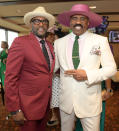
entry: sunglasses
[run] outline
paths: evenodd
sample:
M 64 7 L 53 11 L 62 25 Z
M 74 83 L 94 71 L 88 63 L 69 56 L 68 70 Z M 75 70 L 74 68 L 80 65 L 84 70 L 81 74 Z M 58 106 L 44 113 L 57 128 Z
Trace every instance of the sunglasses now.
M 48 25 L 49 23 L 50 22 L 46 19 L 42 20 L 38 19 L 32 19 L 31 22 L 32 22 L 36 25 L 39 25 L 41 23 L 44 25 Z

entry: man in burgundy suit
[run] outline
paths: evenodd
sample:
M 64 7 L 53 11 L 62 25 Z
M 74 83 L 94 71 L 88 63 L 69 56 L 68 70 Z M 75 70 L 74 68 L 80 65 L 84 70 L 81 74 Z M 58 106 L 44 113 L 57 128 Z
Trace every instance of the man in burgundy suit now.
M 9 50 L 6 69 L 5 80 L 5 84 L 6 90 L 5 88 L 6 107 L 11 113 L 13 117 L 14 121 L 20 125 L 20 130 L 23 131 L 45 131 L 45 128 L 47 120 L 46 117 L 48 112 L 51 95 L 52 77 L 54 65 L 54 59 L 53 48 L 51 44 L 46 41 L 45 40 L 45 35 L 49 27 L 53 25 L 55 23 L 55 19 L 52 15 L 45 11 L 46 10 L 42 7 L 38 7 L 33 11 L 25 14 L 24 19 L 25 24 L 31 27 L 31 33 L 28 35 L 19 37 L 14 40 L 12 45 L 10 49 Z

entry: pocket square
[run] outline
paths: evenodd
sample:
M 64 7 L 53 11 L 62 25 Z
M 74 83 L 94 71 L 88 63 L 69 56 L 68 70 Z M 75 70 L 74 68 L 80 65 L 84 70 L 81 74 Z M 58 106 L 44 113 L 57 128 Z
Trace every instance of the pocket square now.
M 90 52 L 91 55 L 101 55 L 100 46 L 98 45 L 94 45 L 96 46 L 93 46 Z

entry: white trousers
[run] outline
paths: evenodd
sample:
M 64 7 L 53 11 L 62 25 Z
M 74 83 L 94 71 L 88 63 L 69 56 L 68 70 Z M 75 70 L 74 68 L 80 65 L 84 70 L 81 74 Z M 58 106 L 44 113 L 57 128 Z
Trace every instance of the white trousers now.
M 64 112 L 61 110 L 60 109 L 61 121 L 61 131 L 74 131 L 75 130 L 75 126 L 76 116 L 73 110 L 71 114 L 68 114 Z M 81 123 L 83 128 L 83 131 L 100 131 L 100 115 L 97 116 L 84 118 L 80 118 Z

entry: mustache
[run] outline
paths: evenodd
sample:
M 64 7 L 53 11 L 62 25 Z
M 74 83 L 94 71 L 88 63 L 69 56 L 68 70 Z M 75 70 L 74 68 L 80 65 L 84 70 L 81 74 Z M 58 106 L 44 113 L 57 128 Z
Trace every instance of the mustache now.
M 80 24 L 76 24 L 72 27 L 76 28 L 74 27 L 80 26 L 82 29 L 83 27 L 84 26 Z
M 42 39 L 43 38 L 44 38 L 46 33 L 46 29 L 42 27 L 40 27 L 44 29 L 42 30 L 45 30 L 45 33 L 41 35 L 38 33 L 39 28 L 35 29 L 37 28 L 32 27 L 32 28 L 31 32 L 38 37 Z

